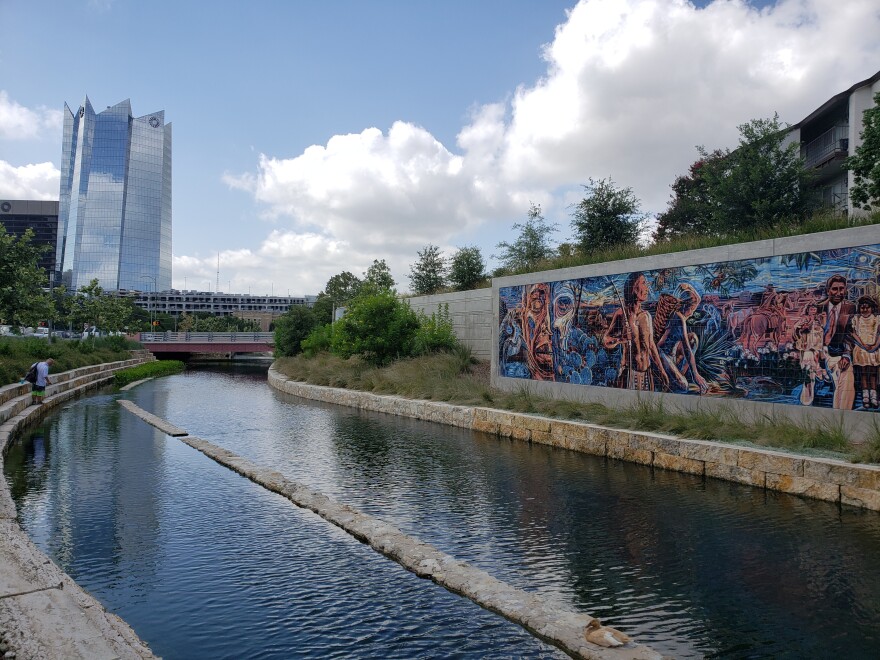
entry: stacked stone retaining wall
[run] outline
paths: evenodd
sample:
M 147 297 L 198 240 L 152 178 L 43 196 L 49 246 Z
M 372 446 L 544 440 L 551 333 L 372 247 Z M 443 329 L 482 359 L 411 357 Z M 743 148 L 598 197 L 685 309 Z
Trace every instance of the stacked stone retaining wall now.
M 708 441 L 690 440 L 662 434 L 615 429 L 584 423 L 479 407 L 462 406 L 313 385 L 291 380 L 272 367 L 268 377 L 269 384 L 278 390 L 304 398 L 467 428 L 506 438 L 538 443 L 659 468 L 722 479 L 791 494 L 880 511 L 880 466 L 854 464 L 839 460 L 808 457 L 790 453 Z

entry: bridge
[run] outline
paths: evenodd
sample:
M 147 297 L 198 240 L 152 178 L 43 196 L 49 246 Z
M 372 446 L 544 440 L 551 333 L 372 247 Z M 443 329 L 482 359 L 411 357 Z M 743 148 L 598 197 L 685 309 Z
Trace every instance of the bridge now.
M 140 333 L 139 340 L 145 348 L 158 357 L 170 359 L 174 358 L 185 359 L 194 353 L 227 354 L 231 357 L 241 353 L 272 353 L 274 349 L 274 333 L 270 332 L 164 332 L 160 333 Z

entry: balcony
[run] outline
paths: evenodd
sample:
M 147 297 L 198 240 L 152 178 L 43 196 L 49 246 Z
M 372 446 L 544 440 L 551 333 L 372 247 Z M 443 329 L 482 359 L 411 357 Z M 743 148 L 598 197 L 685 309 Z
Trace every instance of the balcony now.
M 806 168 L 813 168 L 818 167 L 836 158 L 848 156 L 848 125 L 833 127 L 805 145 L 801 146 L 801 154 Z

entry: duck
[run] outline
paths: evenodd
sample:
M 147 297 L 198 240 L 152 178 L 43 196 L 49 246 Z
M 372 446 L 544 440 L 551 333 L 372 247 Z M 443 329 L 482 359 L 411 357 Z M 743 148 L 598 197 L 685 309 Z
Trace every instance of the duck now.
M 603 626 L 598 619 L 592 619 L 585 629 L 584 634 L 587 641 L 603 647 L 615 647 L 622 646 L 630 642 L 631 638 L 620 631 L 610 627 Z

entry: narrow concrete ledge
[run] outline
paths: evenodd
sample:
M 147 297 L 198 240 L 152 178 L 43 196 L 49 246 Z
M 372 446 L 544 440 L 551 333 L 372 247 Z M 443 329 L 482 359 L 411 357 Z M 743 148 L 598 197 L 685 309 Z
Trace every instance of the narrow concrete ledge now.
M 0 630 L 17 659 L 64 660 L 80 658 L 84 660 L 147 659 L 155 657 L 148 647 L 123 620 L 105 610 L 99 602 L 80 587 L 33 544 L 18 524 L 16 509 L 3 473 L 0 459 Z M 0 455 L 4 455 L 11 439 L 19 428 L 44 416 L 46 412 L 83 392 L 108 382 L 116 371 L 151 360 L 152 356 L 141 356 L 134 359 L 77 369 L 52 375 L 53 385 L 48 388 L 43 406 L 30 406 L 30 386 L 14 384 L 0 388 Z
M 299 507 L 308 509 L 417 575 L 430 580 L 523 627 L 539 638 L 578 658 L 602 660 L 647 659 L 659 660 L 663 657 L 651 649 L 632 642 L 617 648 L 602 648 L 586 641 L 585 628 L 595 619 L 589 615 L 565 609 L 530 593 L 503 583 L 486 572 L 462 562 L 411 536 L 405 534 L 394 526 L 332 499 L 304 485 L 288 479 L 278 471 L 258 465 L 208 441 L 184 433 L 180 440 L 217 462 L 267 489 L 283 496 Z M 118 404 L 160 430 L 171 425 L 129 401 L 119 400 Z
M 180 437 L 188 435 L 187 431 L 183 430 L 152 414 L 140 408 L 130 400 L 118 400 L 119 404 L 145 421 L 171 437 Z
M 777 451 L 752 448 L 716 442 L 685 439 L 663 434 L 607 428 L 591 424 L 487 408 L 461 406 L 313 385 L 289 379 L 272 367 L 268 374 L 268 384 L 280 391 L 303 398 L 453 425 L 493 434 L 501 437 L 553 446 L 664 469 L 717 478 L 796 495 L 880 511 L 880 466 L 853 464 L 838 460 L 815 458 Z

